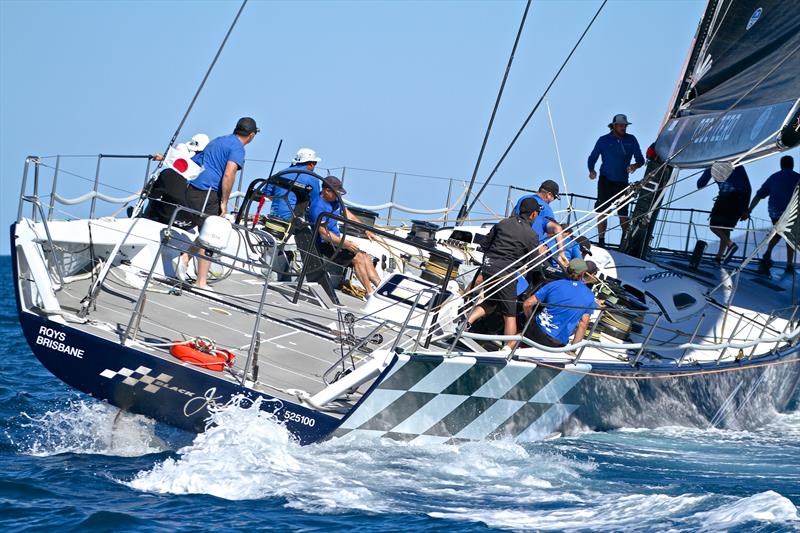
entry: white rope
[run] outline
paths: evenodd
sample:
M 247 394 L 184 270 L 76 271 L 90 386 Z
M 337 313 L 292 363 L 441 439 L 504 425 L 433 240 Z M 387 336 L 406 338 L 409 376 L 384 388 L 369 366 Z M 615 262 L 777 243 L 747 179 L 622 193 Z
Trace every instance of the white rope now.
M 64 205 L 76 205 L 82 203 L 95 197 L 109 203 L 121 204 L 125 204 L 137 199 L 140 197 L 140 192 L 127 197 L 113 197 L 99 192 L 91 191 L 83 195 L 73 198 L 67 198 L 63 197 L 57 193 L 53 193 L 54 200 Z

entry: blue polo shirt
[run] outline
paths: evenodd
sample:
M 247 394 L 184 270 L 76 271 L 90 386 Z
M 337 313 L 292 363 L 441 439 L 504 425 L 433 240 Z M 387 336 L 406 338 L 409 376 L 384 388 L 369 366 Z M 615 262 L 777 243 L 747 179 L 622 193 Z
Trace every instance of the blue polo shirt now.
M 599 138 L 588 158 L 588 169 L 594 172 L 598 157 L 603 157 L 599 173 L 610 181 L 628 183 L 629 175 L 626 169 L 634 157 L 636 164 L 644 164 L 644 159 L 638 141 L 633 135 L 627 133 L 621 138 L 612 132 Z
M 729 194 L 735 192 L 744 192 L 749 198 L 752 191 L 747 172 L 743 166 L 735 166 L 730 176 L 723 182 L 718 182 L 718 185 L 720 194 Z M 706 186 L 712 178 L 711 173 L 711 167 L 705 169 L 701 176 L 697 182 L 698 189 Z
M 272 198 L 270 210 L 270 215 L 287 221 L 292 218 L 292 212 L 297 204 L 297 198 L 296 194 L 276 185 L 269 184 L 265 189 L 265 194 Z M 298 183 L 311 186 L 310 199 L 311 197 L 310 207 L 319 196 L 321 185 L 319 180 L 307 174 L 301 173 L 286 173 L 282 177 L 289 180 L 294 180 Z M 284 170 L 298 169 L 307 170 L 306 164 L 295 164 Z M 273 198 L 278 196 L 283 196 L 287 194 L 286 198 Z M 297 215 L 303 215 L 303 213 L 297 213 Z
M 213 190 L 219 192 L 222 178 L 226 167 L 229 161 L 236 163 L 238 169 L 242 169 L 245 158 L 245 150 L 244 146 L 236 135 L 232 134 L 215 138 L 203 150 L 191 158 L 197 164 L 203 167 L 203 171 L 191 183 L 192 187 L 202 190 Z
M 794 189 L 800 180 L 800 174 L 791 169 L 783 169 L 778 172 L 772 174 L 756 192 L 756 197 L 761 199 L 769 197 L 768 210 L 770 218 L 775 222 L 782 215 L 788 205 Z
M 540 304 L 536 319 L 538 325 L 542 331 L 566 345 L 583 315 L 591 312 L 591 310 L 560 307 L 560 305 L 578 306 L 591 308 L 595 307 L 594 297 L 590 289 L 581 281 L 575 281 L 566 279 L 549 282 L 534 293 Z
M 568 261 L 570 261 L 575 258 L 582 258 L 580 247 L 572 236 L 563 236 L 564 249 L 564 253 Z M 555 237 L 549 237 L 544 243 L 547 245 L 550 257 L 550 265 L 558 269 L 559 265 L 556 259 L 557 255 L 558 245 L 557 241 Z
M 332 213 L 342 217 L 345 217 L 341 204 L 338 200 L 333 202 L 329 202 L 325 200 L 318 193 L 312 197 L 309 209 L 309 221 L 313 227 L 323 213 Z M 341 236 L 341 232 L 338 225 L 338 221 L 328 217 L 324 225 L 330 232 L 337 236 Z M 318 236 L 318 243 L 324 242 L 322 238 Z
M 547 233 L 546 226 L 551 221 L 555 221 L 555 215 L 548 203 L 537 194 L 533 194 L 520 197 L 514 208 L 514 214 L 519 216 L 519 211 L 521 204 L 525 199 L 532 198 L 536 200 L 540 207 L 540 210 L 538 215 L 531 225 L 532 228 L 537 235 L 540 243 L 544 242 L 547 238 Z

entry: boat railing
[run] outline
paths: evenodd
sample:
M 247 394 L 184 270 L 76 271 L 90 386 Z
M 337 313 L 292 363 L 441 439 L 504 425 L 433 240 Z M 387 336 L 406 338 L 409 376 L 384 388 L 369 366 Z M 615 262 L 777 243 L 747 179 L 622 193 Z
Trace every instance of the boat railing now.
M 132 175 L 140 174 L 142 187 L 146 184 L 154 169 L 152 155 L 97 154 L 84 155 L 27 156 L 23 170 L 17 220 L 23 216 L 24 195 L 39 198 L 47 208 L 47 220 L 59 215 L 71 218 L 91 218 L 108 214 L 115 216 L 128 204 L 139 199 L 142 188 L 130 187 Z M 388 202 L 371 205 L 353 202 L 349 197 L 345 203 L 378 212 L 380 221 L 387 226 L 403 225 L 414 219 L 422 219 L 446 226 L 455 222 L 454 211 L 458 210 L 467 186 L 466 179 L 351 167 L 324 168 L 327 173 L 336 173 L 349 183 L 369 183 L 364 189 L 372 197 L 389 198 Z M 653 249 L 690 256 L 695 242 L 702 240 L 708 243 L 718 241 L 707 222 L 710 209 L 661 207 L 657 229 L 654 233 Z M 537 191 L 509 184 L 491 183 L 478 207 L 465 224 L 491 223 L 510 214 L 519 196 Z M 554 206 L 562 222 L 572 223 L 576 216 L 594 214 L 594 196 L 567 192 Z M 769 220 L 751 217 L 744 227 L 734 230 L 743 235 L 736 258 L 745 259 L 763 237 L 763 232 L 772 226 Z M 247 182 L 244 167 L 238 176 L 237 189 L 231 195 L 237 210 L 244 195 L 242 188 Z M 445 204 L 441 207 L 421 209 L 404 205 L 404 198 L 409 198 L 405 203 L 436 202 Z M 248 170 L 271 164 L 272 160 L 248 159 L 245 166 Z M 98 212 L 99 201 L 122 206 L 112 213 Z M 609 243 L 622 236 L 619 229 L 612 221 L 608 231 Z M 413 179 L 415 185 L 411 191 L 403 190 L 402 183 Z M 424 182 L 424 199 L 418 194 L 420 181 Z M 31 219 L 37 220 L 41 216 L 32 206 Z M 711 257 L 715 251 L 707 249 L 703 256 Z M 592 217 L 584 217 L 585 223 Z
M 177 217 L 182 213 L 198 216 L 204 216 L 201 212 L 185 207 L 178 206 L 174 211 L 164 231 L 159 246 L 135 303 L 128 323 L 119 341 L 124 344 L 137 338 L 141 321 L 146 305 L 148 291 L 163 255 L 166 250 L 181 253 L 188 253 L 195 258 L 204 259 L 228 269 L 261 279 L 263 283 L 256 311 L 251 311 L 254 317 L 253 327 L 249 336 L 250 340 L 247 357 L 242 374 L 238 379 L 243 386 L 249 375 L 256 382 L 258 374 L 258 360 L 257 355 L 260 342 L 260 326 L 264 311 L 265 302 L 269 287 L 268 283 L 278 248 L 278 244 L 273 236 L 260 229 L 232 224 L 233 231 L 244 232 L 246 239 L 262 244 L 253 248 L 261 250 L 262 255 L 257 258 L 229 254 L 223 251 L 216 251 L 212 254 L 202 253 L 193 247 L 186 251 L 185 241 L 175 241 L 174 224 Z

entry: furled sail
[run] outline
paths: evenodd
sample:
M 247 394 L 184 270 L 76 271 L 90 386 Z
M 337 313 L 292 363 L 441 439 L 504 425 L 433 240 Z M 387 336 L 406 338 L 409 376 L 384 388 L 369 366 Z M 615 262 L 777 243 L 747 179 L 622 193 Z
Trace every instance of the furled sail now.
M 680 85 L 674 107 L 656 142 L 656 149 L 660 159 L 678 167 L 703 167 L 720 160 L 730 160 L 744 156 L 742 162 L 797 145 L 800 102 L 800 1 L 772 0 L 710 0 Z

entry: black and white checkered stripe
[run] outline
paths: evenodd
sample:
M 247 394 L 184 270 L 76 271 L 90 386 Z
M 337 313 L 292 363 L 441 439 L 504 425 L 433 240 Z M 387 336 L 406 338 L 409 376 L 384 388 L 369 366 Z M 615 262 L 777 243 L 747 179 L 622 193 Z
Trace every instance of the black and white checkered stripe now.
M 138 368 L 134 370 L 124 367 L 117 371 L 106 369 L 99 375 L 109 379 L 113 379 L 118 376 L 124 376 L 120 383 L 132 386 L 134 386 L 140 383 L 144 383 L 143 391 L 155 393 L 162 388 L 158 383 L 167 384 L 174 377 L 167 374 L 161 373 L 156 377 L 149 375 L 152 369 L 140 365 Z
M 473 357 L 408 356 L 402 354 L 392 370 L 336 431 L 334 435 L 356 434 L 387 437 L 422 444 L 480 440 L 497 436 L 510 436 L 522 441 L 536 440 L 555 432 L 579 406 L 560 402 L 562 397 L 580 381 L 584 375 L 540 367 L 530 363 L 515 361 L 477 359 Z M 588 371 L 591 366 L 582 364 L 575 368 Z

